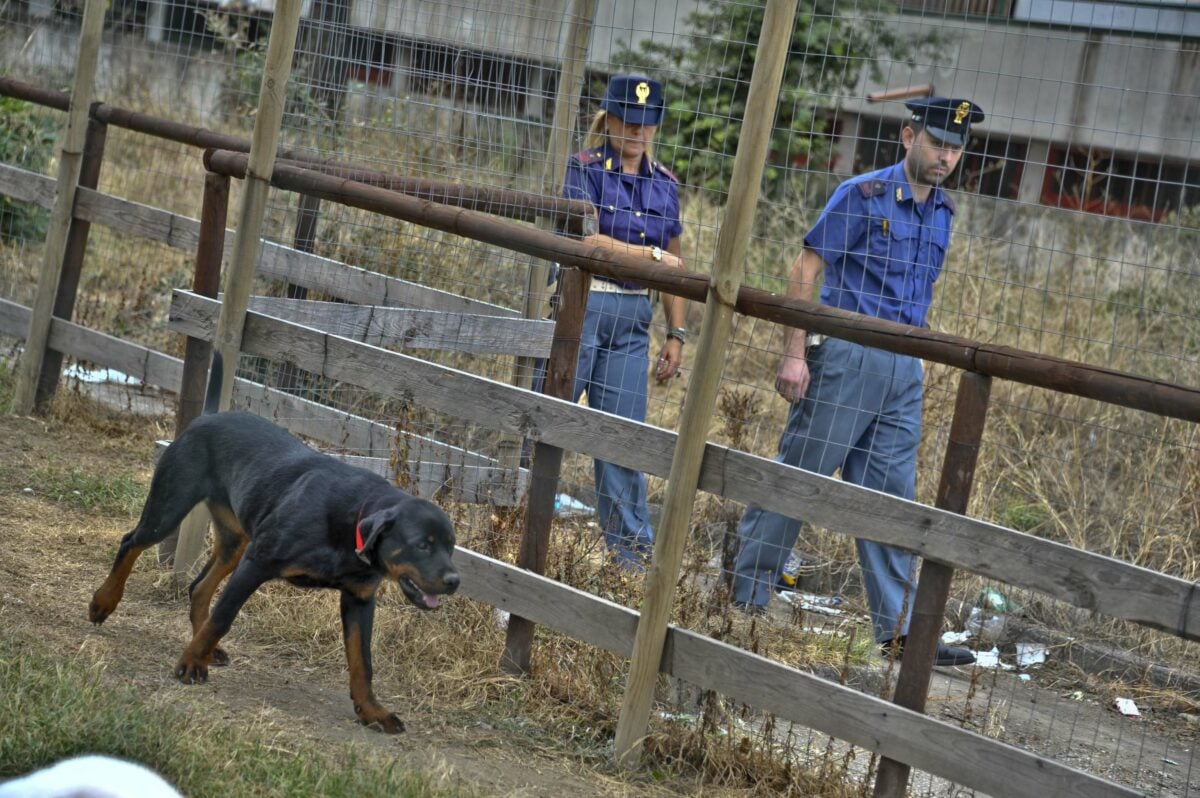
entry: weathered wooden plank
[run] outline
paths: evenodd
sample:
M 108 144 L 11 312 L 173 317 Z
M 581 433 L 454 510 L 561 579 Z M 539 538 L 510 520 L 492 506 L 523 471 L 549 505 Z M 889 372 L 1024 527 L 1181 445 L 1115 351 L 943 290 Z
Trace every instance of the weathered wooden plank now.
M 465 297 L 385 275 L 279 245 L 267 243 L 263 247 L 258 264 L 258 275 L 287 282 L 349 301 L 358 303 L 507 317 L 520 317 L 519 311 Z
M 416 492 L 424 497 L 445 486 L 451 486 L 449 496 L 457 501 L 492 504 L 498 506 L 518 506 L 523 499 L 529 476 L 528 469 L 521 468 L 513 481 L 503 472 L 494 458 L 408 431 L 404 431 L 247 380 L 237 380 L 232 406 L 258 414 L 293 433 L 331 446 L 358 453 L 358 457 L 389 464 L 397 448 L 406 451 L 410 462 L 421 463 L 422 467 L 410 473 Z M 384 473 L 373 465 L 364 465 L 390 478 L 395 474 L 390 468 Z
M 424 496 L 447 487 L 448 497 L 458 501 L 506 506 L 520 505 L 528 480 L 528 469 L 520 469 L 514 485 L 493 458 L 409 432 L 400 432 L 390 427 L 239 378 L 235 384 L 234 406 L 258 413 L 291 432 L 333 446 L 366 453 L 360 460 L 376 460 L 389 467 L 384 476 L 394 476 L 389 462 L 396 447 L 402 445 L 407 451 L 416 491 Z M 182 379 L 182 360 L 60 319 L 53 319 L 49 341 L 51 346 L 67 355 L 127 374 L 146 384 L 178 392 Z M 22 338 L 28 328 L 29 308 L 0 298 L 0 333 Z M 383 471 L 376 464 L 368 463 L 372 470 Z
M 1190 640 L 1200 640 L 1200 592 L 1189 582 L 1103 556 L 793 468 L 753 455 L 707 444 L 699 487 L 709 492 L 810 521 L 835 531 L 898 546 L 939 562 L 1018 586 L 1036 590 L 1083 608 L 1157 628 Z M 568 449 L 661 476 L 668 474 L 675 438 L 673 433 L 430 363 L 252 313 L 247 320 L 246 350 L 265 356 L 289 360 L 302 367 L 388 395 L 413 397 L 425 407 L 499 431 L 518 433 Z M 217 302 L 177 291 L 171 314 L 174 320 L 214 318 Z
M 49 209 L 53 206 L 55 194 L 55 179 L 41 174 L 9 165 L 0 163 L 0 195 L 4 195 L 20 201 L 32 203 L 43 208 Z
M 82 360 L 129 375 L 148 385 L 162 387 L 177 393 L 182 380 L 182 360 L 143 346 L 108 335 L 74 323 L 55 318 L 52 322 L 49 339 L 50 344 L 55 350 Z
M 444 499 L 467 503 L 512 506 L 519 504 L 519 500 L 513 501 L 512 490 L 505 491 L 502 481 L 502 470 L 498 467 L 479 467 L 415 456 L 410 451 L 407 463 L 408 480 L 406 489 L 415 495 L 430 498 Z M 396 463 L 390 458 L 366 457 L 355 455 L 330 453 L 340 460 L 375 473 L 394 481 L 397 475 Z M 507 496 L 500 497 L 500 492 L 506 492 Z
M 553 336 L 553 322 L 541 320 L 368 305 L 256 296 L 250 299 L 250 309 L 374 346 L 540 357 L 547 357 Z
M 28 326 L 31 312 L 29 308 L 18 303 L 0 297 L 0 334 L 23 339 L 28 330 Z
M 889 702 L 822 679 L 689 630 L 671 626 L 660 668 L 665 673 L 870 750 L 991 795 L 1019 798 L 1035 795 L 1076 796 L 1140 796 L 1144 793 L 1074 769 L 1044 757 L 903 708 Z M 460 547 L 454 559 L 462 575 L 462 594 L 626 657 L 632 653 L 639 613 L 539 575 Z
M 75 210 L 76 216 L 94 224 L 100 224 L 120 232 L 152 240 L 164 245 L 191 253 L 195 252 L 199 239 L 200 225 L 198 220 L 89 189 L 80 189 Z
M 283 280 L 353 302 L 520 319 L 520 311 L 434 289 L 412 282 L 390 277 L 270 242 L 264 242 L 256 273 L 262 277 Z M 75 205 L 75 214 L 78 218 L 122 232 L 143 237 L 174 248 L 194 252 L 198 243 L 199 220 L 88 189 L 80 188 Z M 0 193 L 48 208 L 53 205 L 55 193 L 53 178 L 0 163 Z M 226 235 L 226 257 L 232 249 L 234 236 Z

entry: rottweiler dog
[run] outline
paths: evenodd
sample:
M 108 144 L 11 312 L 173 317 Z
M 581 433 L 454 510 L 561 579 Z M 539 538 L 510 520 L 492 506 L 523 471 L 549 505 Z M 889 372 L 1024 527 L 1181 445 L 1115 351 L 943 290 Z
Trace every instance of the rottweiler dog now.
M 350 693 L 359 722 L 391 734 L 405 730 L 401 720 L 378 703 L 372 691 L 371 638 L 377 591 L 385 578 L 394 581 L 413 605 L 426 610 L 439 607 L 439 595 L 454 593 L 461 580 L 451 561 L 456 537 L 449 517 L 432 502 L 409 495 L 381 476 L 317 452 L 282 429 L 251 412 L 217 412 L 223 364 L 218 352 L 214 357 L 203 413 L 165 450 L 154 471 L 149 494 L 136 527 L 122 539 L 113 568 L 90 602 L 88 619 L 99 625 L 116 609 L 138 555 L 167 537 L 197 503 L 205 502 L 213 518 L 214 542 L 209 560 L 189 588 L 192 637 L 174 672 L 186 684 L 206 682 L 210 664 L 225 665 L 229 657 L 217 646 L 246 600 L 266 581 L 281 578 L 301 587 L 339 589 L 345 650 L 350 674 Z M 211 599 L 226 575 L 230 579 L 214 605 Z

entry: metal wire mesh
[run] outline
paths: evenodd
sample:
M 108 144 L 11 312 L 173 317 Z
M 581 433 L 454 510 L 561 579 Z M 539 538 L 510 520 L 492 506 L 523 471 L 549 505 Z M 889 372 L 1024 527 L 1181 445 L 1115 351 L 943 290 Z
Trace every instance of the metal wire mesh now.
M 562 131 L 576 153 L 612 74 L 644 70 L 665 86 L 667 112 L 656 134 L 654 156 L 678 178 L 685 268 L 709 273 L 740 128 L 771 123 L 772 145 L 744 283 L 784 293 L 789 267 L 839 181 L 903 159 L 904 100 L 932 95 L 970 98 L 986 110 L 948 184 L 957 204 L 956 223 L 927 319 L 933 330 L 1189 385 L 1200 383 L 1196 309 L 1200 151 L 1196 136 L 1200 11 L 1179 4 L 1088 2 L 801 2 L 776 120 L 742 119 L 763 4 L 731 1 L 595 3 L 580 95 L 569 131 L 554 130 L 555 100 L 577 3 L 365 2 L 311 1 L 304 10 L 288 90 L 279 145 L 294 154 L 402 177 L 555 194 L 549 146 Z M 970 630 L 981 655 L 997 645 L 999 665 L 937 675 L 930 696 L 931 714 L 1163 797 L 1200 794 L 1193 718 L 1200 701 L 1193 644 L 959 573 L 950 631 Z M 1196 425 L 1011 383 L 995 387 L 969 515 L 1188 579 L 1198 580 Z M 889 693 L 894 673 L 875 654 L 852 538 L 806 526 L 785 575 L 798 589 L 773 596 L 766 618 L 746 618 L 717 601 L 743 507 L 702 494 L 676 621 L 877 693 Z M 250 139 L 274 8 L 265 3 L 124 2 L 110 9 L 95 96 L 106 104 Z M 260 278 L 256 296 L 338 301 L 349 299 L 348 266 L 488 304 L 495 317 L 543 319 L 544 308 L 526 311 L 529 256 L 323 200 L 306 219 L 296 193 L 272 190 L 262 234 L 266 240 L 310 253 L 331 269 L 324 289 L 309 289 L 276 276 Z M 284 363 L 245 359 L 242 374 L 340 412 L 330 421 L 300 403 L 270 413 L 343 454 L 377 458 L 419 492 L 446 489 L 449 478 L 415 464 L 493 467 L 502 453 L 504 437 L 453 417 L 292 372 Z M 190 287 L 192 253 L 94 225 L 75 315 L 79 323 L 178 355 L 183 345 L 165 326 L 170 289 Z M 774 457 L 789 408 L 772 387 L 785 336 L 775 324 L 740 317 L 723 363 L 700 363 L 686 346 L 680 379 L 648 380 L 647 423 L 674 429 L 695 368 L 722 368 L 723 385 L 709 440 Z M 112 126 L 98 190 L 194 219 L 200 216 L 204 169 L 199 149 Z M 69 87 L 79 9 L 32 0 L 4 5 L 0 73 L 47 88 Z M 560 485 L 559 577 L 606 564 L 590 458 L 568 455 Z M 872 757 L 824 737 L 724 706 L 714 716 L 783 757 L 783 749 L 853 785 L 869 784 Z M 0 296 L 29 305 L 44 231 L 44 210 L 7 201 L 0 210 Z M 916 458 L 916 500 L 932 504 L 954 404 L 956 371 L 930 363 L 924 374 L 923 436 Z M 0 161 L 51 176 L 55 112 L 17 103 L 6 107 Z M 519 371 L 516 353 L 485 352 L 460 325 L 411 353 L 506 383 Z M 666 342 L 667 325 L 656 307 L 646 334 L 651 358 Z M 1046 646 L 1046 664 L 1018 664 L 1018 643 Z M 942 780 L 918 773 L 914 794 L 951 794 Z M 665 480 L 649 476 L 650 524 L 656 524 Z M 467 534 L 507 551 L 482 515 Z M 348 419 L 381 426 L 379 445 L 364 442 Z M 1133 697 L 1144 720 L 1118 714 L 1117 697 Z M 161 412 L 161 402 L 131 393 L 130 409 Z M 988 610 L 987 590 L 1004 595 L 1007 612 Z M 692 303 L 685 324 L 694 331 L 702 310 Z

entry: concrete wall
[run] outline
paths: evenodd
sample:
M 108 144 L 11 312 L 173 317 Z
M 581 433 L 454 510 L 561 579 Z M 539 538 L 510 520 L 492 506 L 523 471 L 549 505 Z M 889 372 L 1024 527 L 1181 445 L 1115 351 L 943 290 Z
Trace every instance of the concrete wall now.
M 938 95 L 971 97 L 983 107 L 989 116 L 977 129 L 1027 139 L 1084 145 L 1182 160 L 1200 160 L 1200 53 L 1197 42 L 1131 37 L 1109 33 L 960 21 L 952 27 L 940 27 L 949 42 L 930 63 L 910 67 L 899 63 L 882 64 L 882 80 L 863 79 L 853 96 L 841 100 L 844 111 L 901 118 L 905 112 L 902 101 L 873 105 L 863 99 L 868 93 L 929 83 Z M 927 32 L 932 23 L 903 17 L 898 26 L 904 32 Z

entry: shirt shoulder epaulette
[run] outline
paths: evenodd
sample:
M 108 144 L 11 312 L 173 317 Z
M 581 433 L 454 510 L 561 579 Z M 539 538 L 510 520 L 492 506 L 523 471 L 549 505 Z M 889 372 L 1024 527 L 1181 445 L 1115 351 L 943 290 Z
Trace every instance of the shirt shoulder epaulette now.
M 577 161 L 582 165 L 587 165 L 599 161 L 603 153 L 603 147 L 597 147 L 586 149 L 574 154 L 572 158 Z
M 663 164 L 658 161 L 654 161 L 654 168 L 666 176 L 672 181 L 677 184 L 680 183 L 679 178 Z
M 878 179 L 871 179 L 858 182 L 857 187 L 864 199 L 882 195 L 888 192 L 888 186 L 885 181 Z

